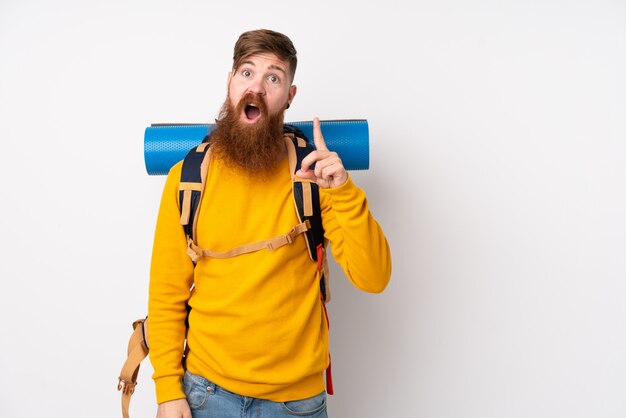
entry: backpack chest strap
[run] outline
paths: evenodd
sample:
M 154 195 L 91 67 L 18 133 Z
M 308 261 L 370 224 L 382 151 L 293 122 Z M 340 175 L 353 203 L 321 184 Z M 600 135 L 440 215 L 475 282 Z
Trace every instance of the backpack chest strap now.
M 188 236 L 187 241 L 188 247 L 187 252 L 194 262 L 203 257 L 209 257 L 221 259 L 230 258 L 245 254 L 254 252 L 265 249 L 271 251 L 279 248 L 283 246 L 291 244 L 298 235 L 305 233 L 310 229 L 310 222 L 307 220 L 291 228 L 293 229 L 285 234 L 268 239 L 240 246 L 224 252 L 217 252 L 198 247 Z

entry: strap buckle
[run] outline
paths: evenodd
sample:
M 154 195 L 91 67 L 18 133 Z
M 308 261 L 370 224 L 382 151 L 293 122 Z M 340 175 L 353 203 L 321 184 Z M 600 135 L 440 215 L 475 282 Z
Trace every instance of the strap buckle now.
M 193 248 L 194 244 L 192 239 L 188 236 L 187 237 L 187 251 L 186 251 L 188 255 L 191 259 L 194 264 L 197 263 L 198 259 L 200 258 L 200 254 Z

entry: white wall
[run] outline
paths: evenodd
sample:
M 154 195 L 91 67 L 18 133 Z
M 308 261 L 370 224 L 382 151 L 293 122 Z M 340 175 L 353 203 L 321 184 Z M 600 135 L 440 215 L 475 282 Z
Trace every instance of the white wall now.
M 164 177 L 148 177 L 143 166 L 143 129 L 152 122 L 205 122 L 214 118 L 224 97 L 233 44 L 240 32 L 265 26 L 289 34 L 299 51 L 298 94 L 287 120 L 368 118 L 371 137 L 371 170 L 352 174 L 368 194 L 373 212 L 388 235 L 395 259 L 391 286 L 381 296 L 356 292 L 334 265 L 331 345 L 337 394 L 330 401 L 331 417 L 530 418 L 626 417 L 626 53 L 626 4 L 622 1 L 386 1 L 368 6 L 366 2 L 255 2 L 71 1 L 1 0 L 0 5 L 0 215 L 0 417 L 118 417 L 119 395 L 115 389 L 132 320 L 145 315 L 152 234 Z M 150 364 L 145 361 L 132 407 L 133 417 L 152 417 L 156 409 Z

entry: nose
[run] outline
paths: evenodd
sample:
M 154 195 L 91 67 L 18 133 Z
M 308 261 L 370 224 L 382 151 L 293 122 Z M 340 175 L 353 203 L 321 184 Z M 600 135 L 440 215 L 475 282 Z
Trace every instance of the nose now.
M 248 89 L 248 91 L 249 91 L 260 96 L 265 96 L 266 92 L 266 91 L 263 84 L 263 80 L 255 79 L 250 85 Z

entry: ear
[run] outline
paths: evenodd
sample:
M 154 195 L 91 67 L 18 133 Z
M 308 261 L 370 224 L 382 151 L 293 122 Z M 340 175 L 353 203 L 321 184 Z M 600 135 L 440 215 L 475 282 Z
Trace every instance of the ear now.
M 230 84 L 233 74 L 233 72 L 231 71 L 228 72 L 227 81 L 227 91 L 229 91 L 229 88 Z
M 297 92 L 297 86 L 295 85 L 291 85 L 289 90 L 288 99 L 288 103 L 291 103 L 293 100 Z

